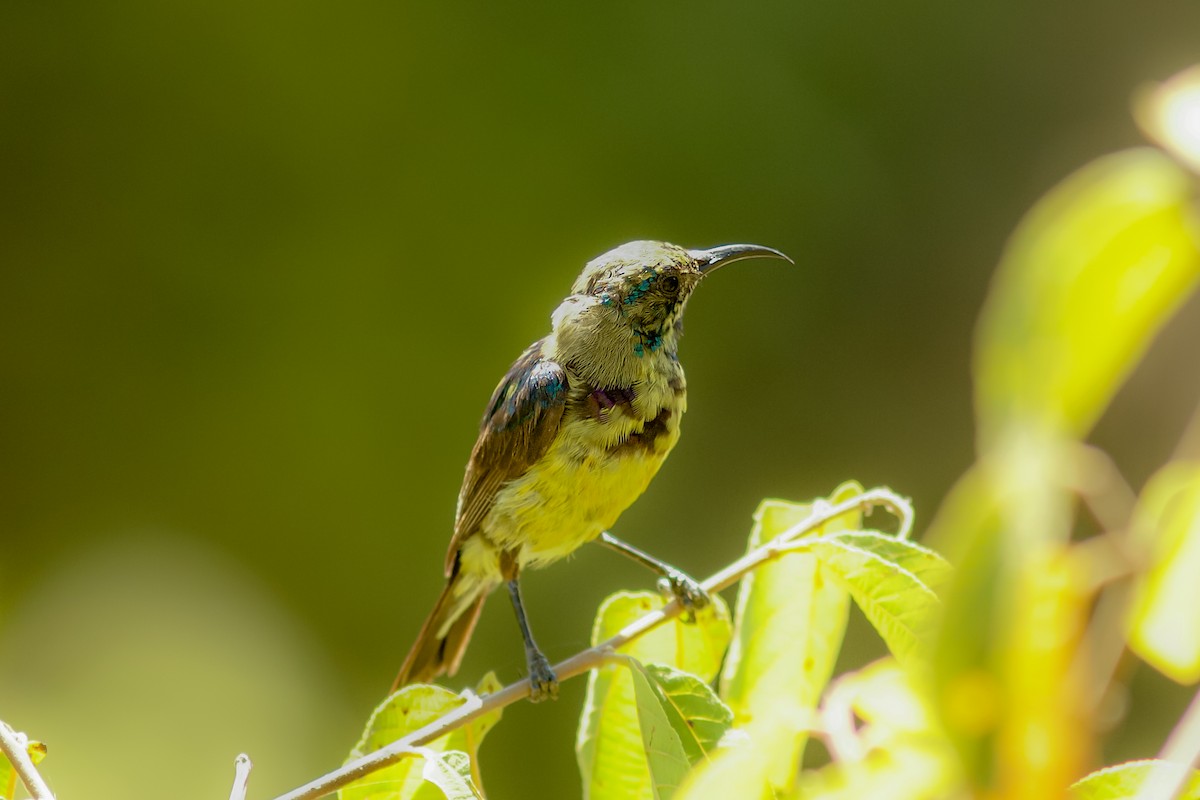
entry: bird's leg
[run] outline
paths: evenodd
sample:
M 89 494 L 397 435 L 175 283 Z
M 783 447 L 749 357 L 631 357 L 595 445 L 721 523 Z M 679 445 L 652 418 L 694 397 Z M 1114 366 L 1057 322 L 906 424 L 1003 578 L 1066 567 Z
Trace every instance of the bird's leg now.
M 708 606 L 712 600 L 697 581 L 681 571 L 653 557 L 641 550 L 617 538 L 605 530 L 598 538 L 601 544 L 632 559 L 660 575 L 658 586 L 660 592 L 677 600 L 685 611 L 684 621 L 694 621 L 694 612 Z
M 549 661 L 538 647 L 534 639 L 527 620 L 521 596 L 518 577 L 514 577 L 507 581 L 507 586 L 524 642 L 531 687 L 530 700 L 535 703 L 547 699 L 557 699 L 558 689 L 558 681 Z

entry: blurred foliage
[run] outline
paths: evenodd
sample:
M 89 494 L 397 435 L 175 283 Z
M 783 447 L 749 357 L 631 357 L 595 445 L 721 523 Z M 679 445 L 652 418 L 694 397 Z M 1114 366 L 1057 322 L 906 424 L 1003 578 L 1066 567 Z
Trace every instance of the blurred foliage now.
M 236 752 L 254 755 L 253 794 L 284 791 L 345 755 L 436 593 L 457 490 L 483 400 L 519 348 L 545 332 L 546 317 L 584 261 L 622 240 L 657 237 L 695 246 L 744 239 L 781 247 L 801 266 L 728 272 L 692 302 L 683 355 L 693 399 L 680 446 L 650 492 L 621 519 L 622 534 L 698 575 L 732 558 L 748 512 L 763 495 L 813 496 L 839 474 L 901 484 L 921 509 L 933 509 L 973 455 L 967 364 L 971 331 L 1002 241 L 1040 192 L 1092 157 L 1142 141 L 1125 108 L 1132 88 L 1195 61 L 1200 6 L 1191 2 L 969 5 L 822 4 L 539 6 L 348 4 L 101 4 L 75 7 L 11 0 L 0 16 L 0 606 L 0 714 L 53 744 L 45 774 L 60 795 L 149 800 L 170 784 L 181 798 L 221 796 Z M 1200 321 L 1194 299 L 1163 332 L 1092 434 L 1138 488 L 1167 461 L 1200 388 L 1193 362 Z M 551 797 L 578 793 L 571 741 L 585 687 L 578 681 L 555 707 L 513 707 L 480 752 L 492 796 L 523 796 L 535 740 L 538 788 Z M 585 646 L 587 613 L 616 587 L 645 580 L 619 560 L 589 552 L 532 578 L 525 590 L 540 640 L 553 657 Z M 1097 714 L 1096 765 L 1154 753 L 1177 716 L 1184 690 L 1125 659 Z M 473 680 L 494 667 L 507 682 L 524 669 L 506 608 L 492 604 L 462 671 Z M 1005 709 L 984 669 L 953 683 L 963 724 L 987 730 Z M 976 595 L 1015 584 L 985 563 L 1003 547 L 999 535 L 961 554 L 951 541 L 931 541 L 977 578 Z M 870 627 L 852 613 L 832 675 L 851 673 L 884 653 Z M 992 526 L 1000 498 L 965 490 L 989 479 L 977 467 L 945 502 L 940 518 L 967 506 Z M 1182 160 L 1171 96 L 1147 91 L 1150 136 Z M 972 616 L 962 647 L 993 630 Z M 1169 552 L 1174 537 L 1152 531 L 1155 552 Z M 747 764 L 767 749 L 739 748 Z M 722 756 L 735 782 L 742 765 Z
M 1070 800 L 1119 800 L 1139 796 L 1138 792 L 1149 792 L 1158 780 L 1175 782 L 1180 772 L 1178 765 L 1170 765 L 1160 761 L 1146 760 L 1131 762 L 1095 772 L 1071 786 Z M 1187 800 L 1200 796 L 1200 773 L 1194 771 L 1192 777 L 1185 782 L 1181 797 Z
M 1135 514 L 1133 532 L 1136 544 L 1144 548 L 1149 568 L 1138 578 L 1138 593 L 1130 618 L 1130 646 L 1144 659 L 1177 681 L 1190 684 L 1200 681 L 1200 637 L 1179 635 L 1180 609 L 1200 609 L 1200 533 L 1200 465 L 1194 460 L 1173 462 L 1157 474 L 1147 486 Z

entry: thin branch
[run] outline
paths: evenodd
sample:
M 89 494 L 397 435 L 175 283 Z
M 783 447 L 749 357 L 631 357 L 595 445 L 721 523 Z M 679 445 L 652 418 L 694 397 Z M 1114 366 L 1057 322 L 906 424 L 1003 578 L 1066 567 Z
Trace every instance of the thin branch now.
M 1123 530 L 1128 526 L 1138 497 L 1109 455 L 1098 448 L 1087 444 L 1075 448 L 1074 468 L 1070 488 L 1078 494 L 1102 530 L 1111 532 Z
M 369 774 L 395 763 L 417 747 L 427 744 L 483 715 L 512 704 L 528 696 L 531 684 L 525 679 L 484 697 L 469 697 L 465 703 L 422 728 L 279 797 L 275 800 L 314 800 Z M 701 587 L 710 594 L 732 586 L 748 573 L 785 553 L 787 543 L 837 518 L 856 511 L 866 511 L 878 507 L 884 508 L 899 518 L 904 536 L 911 530 L 913 514 L 909 501 L 886 488 L 875 488 L 844 502 L 834 505 L 824 502 L 815 503 L 809 516 L 770 541 L 747 554 L 701 582 Z M 574 655 L 553 667 L 560 682 L 576 677 L 602 665 L 617 649 L 681 614 L 685 610 L 673 599 L 660 609 L 650 612 L 631 623 L 608 640 Z
M 1167 768 L 1158 770 L 1154 781 L 1146 793 L 1147 800 L 1173 800 L 1182 796 L 1193 774 L 1193 768 L 1200 764 L 1200 692 L 1198 692 L 1169 736 L 1159 756 Z
M 235 761 L 235 775 L 233 784 L 230 794 L 230 800 L 245 800 L 249 776 L 253 765 L 251 760 L 248 755 L 243 753 L 238 755 Z
M 21 779 L 27 790 L 33 800 L 54 800 L 54 796 L 32 762 L 27 750 L 27 737 L 22 733 L 17 732 L 0 720 L 0 749 L 8 759 Z

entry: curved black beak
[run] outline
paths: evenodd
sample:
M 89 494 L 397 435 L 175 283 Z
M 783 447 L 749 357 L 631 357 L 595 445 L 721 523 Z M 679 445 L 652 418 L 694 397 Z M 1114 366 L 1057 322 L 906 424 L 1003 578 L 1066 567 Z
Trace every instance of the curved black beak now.
M 768 247 L 750 244 L 732 244 L 719 246 L 705 250 L 689 250 L 688 254 L 697 262 L 697 267 L 702 273 L 707 274 L 726 264 L 745 259 L 761 257 L 780 259 L 794 264 L 791 258 L 779 251 Z

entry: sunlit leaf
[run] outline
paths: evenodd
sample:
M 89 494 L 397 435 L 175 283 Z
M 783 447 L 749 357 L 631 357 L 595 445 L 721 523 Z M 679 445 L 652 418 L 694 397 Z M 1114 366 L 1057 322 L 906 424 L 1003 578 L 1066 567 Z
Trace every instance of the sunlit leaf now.
M 844 586 L 897 658 L 903 662 L 919 655 L 927 655 L 939 616 L 941 604 L 934 590 L 922 580 L 922 576 L 941 586 L 948 581 L 951 571 L 949 565 L 938 555 L 909 541 L 900 540 L 877 532 L 865 531 L 826 537 L 813 545 L 812 552 L 832 577 Z
M 341 789 L 338 794 L 339 800 L 437 800 L 447 795 L 446 786 L 461 792 L 461 786 L 451 773 L 460 774 L 465 764 L 472 788 L 481 785 L 476 768 L 476 753 L 482 739 L 500 718 L 500 711 L 496 710 L 480 717 L 421 748 L 421 752 L 445 754 L 451 751 L 459 751 L 467 756 L 465 762 L 458 756 L 441 756 L 445 763 L 432 763 L 418 754 L 364 777 Z M 377 707 L 368 722 L 362 737 L 348 757 L 349 761 L 376 750 L 419 729 L 468 701 L 467 697 L 438 686 L 416 684 L 402 688 Z M 490 693 L 501 687 L 495 676 L 489 673 L 478 688 L 480 693 Z M 436 777 L 442 782 L 430 781 L 429 776 Z
M 773 800 L 780 795 L 771 787 L 775 765 L 785 763 L 794 758 L 796 732 L 804 724 L 789 715 L 784 707 L 777 713 L 760 716 L 745 729 L 737 731 L 738 737 L 726 736 L 707 762 L 699 764 L 689 773 L 674 800 Z
M 15 795 L 16 780 L 17 776 L 11 764 L 5 755 L 0 754 L 0 800 L 12 800 Z
M 740 582 L 735 615 L 735 637 L 722 673 L 721 696 L 733 711 L 736 726 L 750 730 L 756 720 L 781 714 L 796 719 L 815 709 L 837 659 L 848 618 L 849 596 L 813 553 L 796 552 L 761 567 Z M 747 549 L 755 549 L 809 516 L 813 506 L 767 499 L 757 509 Z M 769 766 L 772 784 L 782 789 L 790 786 L 807 738 L 801 727 L 791 728 L 791 746 L 777 751 L 780 758 Z M 859 527 L 861 516 L 855 512 L 831 521 L 812 535 L 827 534 Z M 861 485 L 852 482 L 841 485 L 829 498 L 830 503 L 840 503 L 862 493 Z
M 672 722 L 668 719 L 664 696 L 654 686 L 654 679 L 632 658 L 629 665 L 629 674 L 633 683 L 637 715 L 645 756 L 651 779 L 652 796 L 656 800 L 667 800 L 673 796 L 690 768 L 690 760 Z
M 679 738 L 690 763 L 695 763 L 706 757 L 714 749 L 731 726 L 733 715 L 708 684 L 691 674 L 660 664 L 647 664 L 638 668 L 644 669 L 652 681 L 669 722 Z
M 868 551 L 910 573 L 936 594 L 940 596 L 953 576 L 953 568 L 945 558 L 936 552 L 912 541 L 876 531 L 864 530 L 836 534 L 828 538 L 848 543 L 862 550 Z
M 985 449 L 1011 424 L 1075 436 L 1088 431 L 1159 329 L 1188 295 L 1200 273 L 1192 182 L 1188 174 L 1159 151 L 1138 148 L 1099 159 L 1070 176 L 1035 205 L 1013 235 L 1000 264 L 979 325 L 975 352 L 976 402 L 980 439 Z
M 47 755 L 48 749 L 46 744 L 42 742 L 34 740 L 29 740 L 26 745 L 26 751 L 30 758 L 31 762 L 35 765 L 39 764 Z
M 1070 787 L 1069 800 L 1136 800 L 1147 795 L 1150 789 L 1164 784 L 1174 785 L 1184 767 L 1156 760 L 1142 760 L 1112 766 L 1090 774 Z M 1178 800 L 1200 800 L 1200 772 L 1194 771 Z M 1155 796 L 1162 796 L 1161 791 Z
M 627 668 L 614 662 L 594 670 L 589 674 L 586 700 L 577 737 L 576 750 L 582 776 L 585 796 L 594 800 L 609 798 L 654 798 L 654 782 L 649 770 L 638 712 L 635 686 Z M 698 613 L 694 624 L 673 620 L 626 645 L 621 651 L 644 663 L 654 662 L 693 674 L 701 681 L 713 680 L 731 636 L 729 611 L 720 597 L 714 597 L 714 604 Z M 647 592 L 621 592 L 608 597 L 599 609 L 592 635 L 594 645 L 609 638 L 631 622 L 665 604 L 661 596 Z
M 1138 655 L 1170 677 L 1182 683 L 1193 683 L 1200 679 L 1200 624 L 1195 615 L 1200 606 L 1200 463 L 1174 463 L 1155 476 L 1144 491 L 1136 516 L 1135 528 L 1142 544 L 1138 551 L 1150 553 L 1150 569 L 1140 582 L 1130 625 L 1130 645 Z

